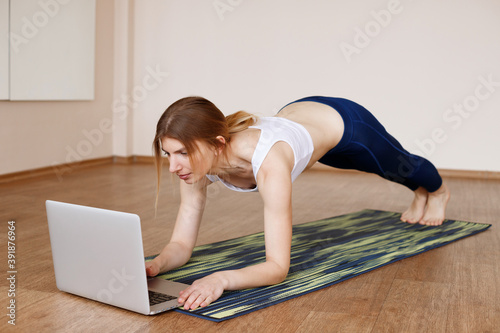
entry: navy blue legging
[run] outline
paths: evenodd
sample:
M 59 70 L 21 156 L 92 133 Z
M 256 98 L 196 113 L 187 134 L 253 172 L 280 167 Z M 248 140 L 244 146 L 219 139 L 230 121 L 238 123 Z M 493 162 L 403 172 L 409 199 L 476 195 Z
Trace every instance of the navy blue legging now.
M 352 101 L 341 98 L 314 96 L 301 99 L 294 102 L 312 101 L 327 105 L 335 109 L 341 116 L 344 122 L 344 134 L 339 143 L 322 157 L 319 162 L 333 167 L 345 169 L 353 169 L 373 173 L 387 179 L 401 184 L 414 191 L 421 186 L 431 193 L 437 190 L 442 186 L 442 180 L 435 166 L 425 158 L 411 154 L 403 148 L 401 144 L 385 130 L 382 124 L 367 110 L 362 106 Z

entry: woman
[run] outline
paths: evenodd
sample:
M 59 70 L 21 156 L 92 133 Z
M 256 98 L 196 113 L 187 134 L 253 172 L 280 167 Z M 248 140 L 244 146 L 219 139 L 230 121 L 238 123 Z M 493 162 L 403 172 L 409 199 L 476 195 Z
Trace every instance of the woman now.
M 147 275 L 153 276 L 183 265 L 188 261 L 194 248 L 206 199 L 206 187 L 213 182 L 220 181 L 230 189 L 238 191 L 259 191 L 264 203 L 266 262 L 242 269 L 216 272 L 196 281 L 181 293 L 179 300 L 187 310 L 206 306 L 220 297 L 224 290 L 234 290 L 275 284 L 284 280 L 289 270 L 292 227 L 292 212 L 291 201 L 292 183 L 299 174 L 317 162 L 340 168 L 354 169 L 374 173 L 403 185 L 414 191 L 414 200 L 401 217 L 402 222 L 436 225 L 442 224 L 449 195 L 449 191 L 435 168 L 428 160 L 408 153 L 364 107 L 346 99 L 316 96 L 301 99 L 287 105 L 274 117 L 265 117 L 259 119 L 243 111 L 225 117 L 215 105 L 202 97 L 186 97 L 172 104 L 159 119 L 153 145 L 156 157 L 159 183 L 163 150 L 169 159 L 169 171 L 176 174 L 181 180 L 180 186 L 181 202 L 171 240 L 153 261 L 146 263 Z

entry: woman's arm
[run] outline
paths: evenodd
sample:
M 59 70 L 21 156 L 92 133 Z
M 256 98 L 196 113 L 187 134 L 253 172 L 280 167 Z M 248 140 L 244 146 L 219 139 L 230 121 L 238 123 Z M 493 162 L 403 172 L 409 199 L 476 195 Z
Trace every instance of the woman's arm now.
M 259 190 L 264 202 L 264 206 L 266 262 L 236 270 L 220 271 L 196 281 L 188 288 L 182 292 L 179 301 L 184 303 L 185 309 L 194 309 L 200 306 L 206 306 L 220 297 L 224 290 L 235 290 L 275 284 L 281 282 L 286 278 L 289 269 L 292 232 L 292 215 L 291 194 L 292 190 L 291 173 L 293 166 L 293 153 L 288 145 L 284 143 L 277 143 L 263 163 L 257 177 Z
M 191 185 L 187 184 L 183 181 L 180 182 L 180 190 L 181 202 L 174 229 L 170 241 L 155 259 L 146 263 L 146 272 L 148 276 L 155 276 L 161 272 L 165 272 L 183 265 L 189 260 L 196 242 L 199 228 L 206 201 L 206 188 L 209 183 L 208 179 Z
M 264 202 L 264 226 L 266 257 L 266 261 L 263 263 L 246 267 L 242 269 L 222 272 L 222 277 L 225 281 L 225 290 L 235 290 L 274 284 L 282 282 L 286 278 L 289 269 L 292 232 L 292 216 L 291 193 L 292 187 L 290 175 L 290 171 L 281 170 L 274 165 L 272 172 L 268 172 L 258 173 L 262 176 L 259 183 L 259 190 Z

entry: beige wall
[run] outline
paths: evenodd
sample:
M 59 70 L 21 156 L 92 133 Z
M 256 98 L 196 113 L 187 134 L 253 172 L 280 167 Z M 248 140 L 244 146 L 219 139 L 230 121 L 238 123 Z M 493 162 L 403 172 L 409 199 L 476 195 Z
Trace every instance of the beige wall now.
M 452 169 L 500 171 L 500 155 L 493 153 L 500 138 L 498 127 L 500 120 L 500 44 L 495 42 L 500 34 L 500 2 L 494 0 L 476 1 L 386 0 L 351 2 L 336 0 L 293 1 L 277 0 L 261 2 L 245 0 L 152 0 L 144 1 L 122 0 L 97 0 L 96 99 L 91 102 L 0 102 L 0 174 L 20 171 L 73 161 L 79 158 L 88 159 L 110 156 L 151 155 L 151 142 L 158 117 L 169 104 L 186 95 L 201 95 L 210 99 L 227 114 L 242 109 L 262 115 L 271 115 L 288 102 L 307 95 L 326 95 L 350 98 L 370 109 L 393 134 L 410 150 L 426 156 L 440 168 Z M 109 133 L 108 122 L 112 120 L 114 125 L 113 133 Z
M 109 156 L 113 155 L 112 148 L 112 136 L 111 132 L 113 88 L 114 6 L 114 0 L 97 0 L 96 19 L 96 51 L 95 74 L 95 100 L 91 101 L 59 102 L 22 102 L 0 101 L 0 169 L 0 174 L 5 174 L 83 160 Z
M 206 1 L 184 0 L 153 0 L 141 2 L 135 11 L 135 86 L 146 75 L 145 68 L 156 66 L 170 75 L 136 108 L 134 115 L 134 154 L 150 154 L 150 142 L 155 123 L 164 109 L 179 97 L 196 94 L 209 98 L 227 114 L 242 109 L 270 116 L 288 102 L 309 95 L 339 96 L 355 100 L 373 112 L 393 135 L 399 139 L 410 151 L 422 153 L 440 168 L 455 169 L 500 171 L 500 154 L 492 153 L 500 140 L 498 125 L 500 121 L 500 45 L 497 41 L 500 34 L 500 2 L 496 0 L 475 1 L 389 0 L 356 1 L 322 0 L 303 1 L 293 0 L 252 1 L 248 0 L 214 0 Z

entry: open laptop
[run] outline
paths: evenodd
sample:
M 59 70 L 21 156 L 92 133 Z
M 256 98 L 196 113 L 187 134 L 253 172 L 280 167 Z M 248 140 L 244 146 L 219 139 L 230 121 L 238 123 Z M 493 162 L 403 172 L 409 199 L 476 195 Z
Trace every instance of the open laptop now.
M 63 291 L 147 315 L 151 315 L 179 307 L 177 299 L 180 291 L 188 287 L 188 285 L 158 278 L 147 278 L 146 274 L 140 220 L 139 215 L 46 200 L 46 208 L 57 288 Z

